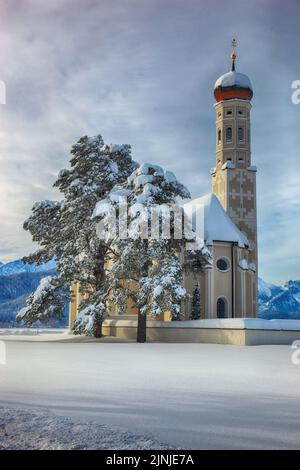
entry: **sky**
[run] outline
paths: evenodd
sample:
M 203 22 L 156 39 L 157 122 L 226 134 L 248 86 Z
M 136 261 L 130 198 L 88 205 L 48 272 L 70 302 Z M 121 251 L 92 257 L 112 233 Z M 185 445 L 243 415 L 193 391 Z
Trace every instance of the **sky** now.
M 213 89 L 215 80 L 230 68 L 230 44 L 233 36 L 238 40 L 236 69 L 250 76 L 254 90 L 252 117 L 252 163 L 258 167 L 257 180 L 259 275 L 269 282 L 279 283 L 300 277 L 300 211 L 299 207 L 300 197 L 300 106 L 291 103 L 292 82 L 300 79 L 299 39 L 300 3 L 296 1 L 250 0 L 112 0 L 0 0 L 0 79 L 6 83 L 6 104 L 0 107 L 0 261 L 5 262 L 19 258 L 34 250 L 29 234 L 21 228 L 36 200 L 61 198 L 52 186 L 60 169 L 68 166 L 70 147 L 83 135 L 101 134 L 107 143 L 128 143 L 132 145 L 134 160 L 157 163 L 171 170 L 190 190 L 194 198 L 210 191 L 210 170 L 215 160 L 215 119 Z

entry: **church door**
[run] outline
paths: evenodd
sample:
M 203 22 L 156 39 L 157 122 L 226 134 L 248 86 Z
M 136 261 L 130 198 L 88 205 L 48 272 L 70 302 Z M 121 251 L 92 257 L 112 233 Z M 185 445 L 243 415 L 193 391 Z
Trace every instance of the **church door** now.
M 217 317 L 220 318 L 225 318 L 227 317 L 226 310 L 226 302 L 223 298 L 219 298 L 217 301 Z

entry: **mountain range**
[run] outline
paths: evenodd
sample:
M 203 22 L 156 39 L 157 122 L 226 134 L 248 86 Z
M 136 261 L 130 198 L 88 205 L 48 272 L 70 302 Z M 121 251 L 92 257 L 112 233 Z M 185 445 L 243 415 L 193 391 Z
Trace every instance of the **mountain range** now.
M 0 262 L 0 277 L 13 275 L 23 273 L 35 273 L 53 270 L 57 267 L 56 266 L 55 261 L 52 260 L 44 264 L 40 265 L 36 265 L 35 263 L 31 264 L 26 264 L 20 260 L 15 261 L 6 263 L 5 264 Z M 1 296 L 1 291 L 0 294 Z
M 56 265 L 54 261 L 51 261 L 42 265 L 30 264 L 25 264 L 20 259 L 6 264 L 0 262 L 0 326 L 5 327 L 15 325 L 15 320 L 16 314 L 21 308 L 25 306 L 26 299 L 37 287 L 41 279 L 46 276 L 55 274 Z M 65 318 L 61 323 L 56 320 L 52 320 L 49 324 L 49 326 L 66 326 L 67 307 L 66 306 Z
M 41 279 L 46 276 L 55 274 L 55 262 L 51 261 L 42 265 L 30 264 L 26 264 L 19 260 L 7 263 L 0 263 L 0 326 L 7 326 L 14 325 L 16 313 L 24 306 L 27 296 L 36 289 Z M 258 294 L 259 316 L 265 319 L 279 318 L 288 319 L 300 319 L 300 279 L 287 281 L 284 285 L 275 285 L 267 282 L 259 277 L 258 288 Z M 65 326 L 67 322 L 67 305 L 64 319 L 59 326 Z M 58 326 L 57 322 L 51 322 L 51 326 Z
M 259 317 L 267 319 L 278 319 L 282 318 L 291 319 L 300 319 L 300 280 L 289 280 L 284 285 L 280 286 L 268 283 L 259 278 L 258 289 Z

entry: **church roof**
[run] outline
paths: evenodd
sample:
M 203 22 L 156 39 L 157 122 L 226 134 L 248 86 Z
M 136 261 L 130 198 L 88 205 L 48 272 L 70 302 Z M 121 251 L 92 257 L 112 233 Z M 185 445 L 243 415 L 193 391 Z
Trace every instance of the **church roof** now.
M 235 71 L 235 65 L 236 57 L 235 49 L 237 45 L 236 41 L 234 38 L 232 42 L 231 65 L 231 71 L 220 76 L 215 83 L 214 90 L 214 95 L 217 102 L 225 100 L 240 99 L 250 101 L 253 96 L 253 91 L 250 79 L 247 75 Z
M 210 193 L 184 204 L 184 210 L 186 214 L 192 218 L 192 222 L 193 228 L 198 236 L 203 239 L 208 246 L 213 244 L 214 241 L 221 241 L 237 243 L 241 247 L 249 247 L 249 242 L 245 235 L 241 232 L 228 215 L 223 208 L 217 197 L 214 194 Z
M 214 89 L 218 88 L 219 87 L 225 88 L 230 87 L 237 87 L 242 88 L 249 89 L 253 91 L 250 79 L 247 75 L 235 71 L 231 71 L 224 74 L 220 77 L 219 77 L 215 83 Z
M 239 99 L 251 101 L 253 94 L 252 86 L 250 80 L 247 75 L 240 73 L 236 72 L 233 70 L 219 77 L 215 84 L 214 91 L 214 95 L 217 102 L 225 100 Z

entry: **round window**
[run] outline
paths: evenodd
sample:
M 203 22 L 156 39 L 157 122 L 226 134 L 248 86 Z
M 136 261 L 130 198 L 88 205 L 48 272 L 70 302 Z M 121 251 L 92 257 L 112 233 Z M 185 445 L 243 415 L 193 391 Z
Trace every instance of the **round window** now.
M 224 272 L 228 270 L 230 266 L 228 260 L 224 258 L 219 258 L 216 263 L 217 267 L 219 270 Z

